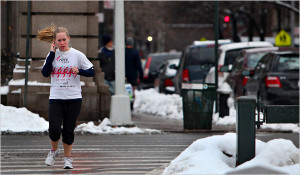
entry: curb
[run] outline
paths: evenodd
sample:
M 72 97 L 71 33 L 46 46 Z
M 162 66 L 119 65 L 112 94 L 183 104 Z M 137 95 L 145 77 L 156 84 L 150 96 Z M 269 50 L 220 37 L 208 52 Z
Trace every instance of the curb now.
M 145 175 L 161 175 L 166 167 L 170 164 L 168 163 L 164 164 L 163 166 L 156 168 Z

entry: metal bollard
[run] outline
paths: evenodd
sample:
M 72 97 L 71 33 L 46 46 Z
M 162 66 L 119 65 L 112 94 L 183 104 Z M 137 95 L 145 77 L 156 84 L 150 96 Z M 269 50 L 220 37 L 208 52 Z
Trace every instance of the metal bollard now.
M 236 124 L 237 142 L 237 144 L 236 166 L 237 166 L 241 164 L 254 158 L 255 156 L 255 118 L 256 100 L 255 98 L 244 96 L 237 98 L 237 120 Z

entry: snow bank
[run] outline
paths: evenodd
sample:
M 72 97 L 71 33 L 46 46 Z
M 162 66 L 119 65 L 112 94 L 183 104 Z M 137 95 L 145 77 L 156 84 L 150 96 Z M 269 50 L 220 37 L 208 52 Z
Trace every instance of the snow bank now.
M 158 115 L 163 117 L 172 118 L 182 119 L 183 117 L 182 104 L 182 100 L 180 96 L 176 94 L 170 95 L 161 94 L 156 91 L 158 90 L 152 89 L 146 89 L 148 90 L 135 91 L 135 95 L 134 110 L 136 112 L 153 114 L 154 115 Z
M 259 140 L 256 140 L 256 157 L 253 159 L 235 168 L 236 156 L 236 133 L 228 133 L 224 135 L 213 136 L 197 140 L 186 149 L 165 168 L 162 175 L 185 174 L 224 174 L 235 169 L 241 169 L 259 165 L 263 165 L 290 174 L 297 174 L 300 167 L 299 162 L 299 149 L 295 147 L 291 141 L 282 139 L 276 139 L 265 143 Z
M 19 108 L 7 106 L 5 106 L 1 104 L 0 108 L 1 114 L 1 132 L 5 131 L 6 132 L 43 132 L 48 130 L 49 123 L 43 118 L 36 114 L 29 111 L 25 108 Z
M 87 132 L 95 134 L 143 134 L 147 133 L 149 134 L 156 133 L 161 133 L 161 131 L 152 129 L 143 129 L 136 127 L 129 128 L 123 127 L 111 127 L 111 123 L 109 119 L 107 118 L 106 118 L 97 126 L 93 124 L 95 123 L 92 122 L 84 123 L 76 127 L 75 131 L 82 132 L 82 133 Z
M 0 91 L 0 93 L 4 95 L 7 94 L 8 94 L 9 90 L 9 87 L 7 86 L 1 86 Z
M 48 131 L 49 123 L 43 118 L 36 114 L 29 111 L 25 108 L 19 108 L 1 105 L 0 107 L 1 113 L 1 132 L 9 132 L 13 133 L 24 132 L 43 132 Z M 80 125 L 76 127 L 75 131 L 82 132 L 87 132 L 97 134 L 148 134 L 161 133 L 161 131 L 152 129 L 143 129 L 136 127 L 129 128 L 121 127 L 110 127 L 111 123 L 110 123 L 109 119 L 105 118 L 98 126 L 95 126 L 93 122 L 85 123 Z
M 134 105 L 134 111 L 141 113 L 147 113 L 155 115 L 159 115 L 160 117 L 173 118 L 183 120 L 182 99 L 180 96 L 175 94 L 171 95 L 167 95 L 159 93 L 154 89 L 149 89 L 147 90 L 135 91 L 135 95 L 136 97 Z M 233 98 L 229 98 L 227 102 L 228 106 L 230 110 L 229 112 L 229 116 L 225 116 L 224 118 L 220 118 L 218 113 L 213 114 L 213 123 L 217 125 L 223 125 L 227 126 L 236 124 L 236 110 L 234 107 L 234 102 Z M 299 124 L 265 124 L 261 125 L 261 129 L 269 129 L 286 131 L 299 132 L 300 134 L 300 129 Z M 229 85 L 223 84 L 225 90 L 227 85 L 227 90 Z

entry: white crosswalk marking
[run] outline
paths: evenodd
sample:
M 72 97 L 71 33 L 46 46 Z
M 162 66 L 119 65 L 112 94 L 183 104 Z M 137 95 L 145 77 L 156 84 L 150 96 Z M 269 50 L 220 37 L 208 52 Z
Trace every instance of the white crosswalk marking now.
M 185 140 L 177 140 L 166 137 L 166 139 L 160 138 L 164 136 L 154 135 L 136 135 L 138 136 L 131 135 L 119 136 L 121 135 L 101 136 L 84 136 L 80 135 L 75 137 L 76 140 L 73 146 L 72 154 L 74 170 L 63 170 L 63 161 L 64 157 L 62 144 L 59 145 L 61 152 L 57 158 L 54 166 L 48 166 L 44 164 L 45 159 L 49 150 L 50 145 L 48 136 L 25 136 L 7 135 L 2 136 L 1 151 L 1 174 L 63 174 L 67 173 L 78 174 L 146 174 L 152 170 L 168 163 L 181 153 L 184 149 L 190 145 L 193 139 Z M 21 137 L 23 141 L 20 140 Z

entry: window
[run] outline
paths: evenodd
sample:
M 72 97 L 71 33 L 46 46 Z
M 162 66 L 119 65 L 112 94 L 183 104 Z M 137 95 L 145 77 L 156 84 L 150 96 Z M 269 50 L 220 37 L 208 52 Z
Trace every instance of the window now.
M 250 68 L 255 68 L 255 67 L 259 61 L 266 53 L 252 53 L 248 56 L 247 63 L 247 67 Z
M 279 72 L 290 71 L 299 71 L 299 56 L 295 55 L 284 55 L 280 56 L 280 57 L 278 61 L 278 68 L 277 68 Z

